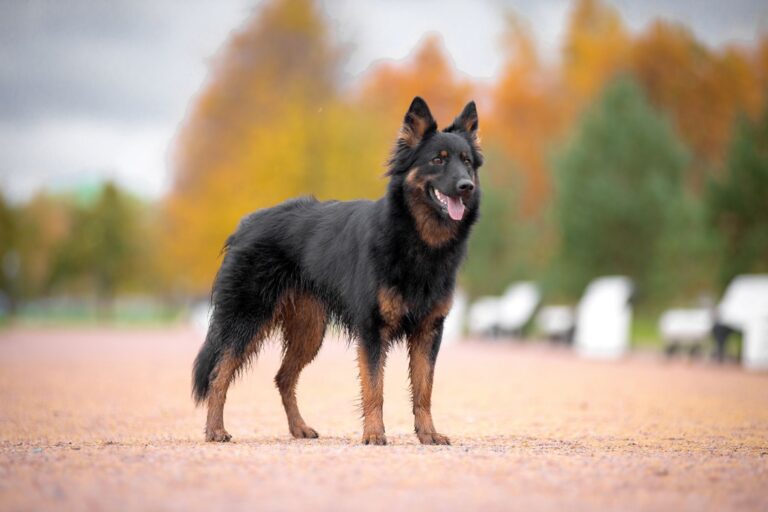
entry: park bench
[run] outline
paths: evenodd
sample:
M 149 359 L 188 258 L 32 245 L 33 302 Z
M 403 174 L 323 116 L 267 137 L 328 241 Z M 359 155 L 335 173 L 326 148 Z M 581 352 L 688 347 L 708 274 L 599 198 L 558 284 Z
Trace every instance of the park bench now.
M 621 356 L 629 349 L 631 319 L 632 313 L 631 300 L 634 288 L 631 280 L 623 276 L 608 276 L 595 279 L 588 286 L 577 308 L 574 344 L 578 354 L 587 358 L 616 358 Z
M 746 367 L 768 367 L 768 336 L 766 324 L 768 320 L 768 275 L 741 275 L 733 279 L 726 289 L 721 301 L 715 309 L 698 308 L 669 310 L 662 314 L 659 324 L 660 334 L 668 353 L 672 353 L 681 346 L 692 350 L 701 346 L 712 336 L 715 343 L 715 357 L 721 361 L 725 359 L 728 340 L 736 333 L 743 334 L 742 360 Z
M 498 316 L 496 322 L 499 333 L 506 335 L 522 336 L 523 330 L 532 318 L 541 300 L 541 295 L 538 286 L 532 282 L 519 282 L 510 286 L 499 299 L 496 312 Z
M 494 337 L 501 335 L 521 336 L 525 327 L 531 320 L 540 302 L 541 294 L 536 284 L 531 282 L 520 282 L 510 285 L 501 297 L 489 296 L 481 297 L 474 302 L 469 310 L 468 325 L 470 333 L 474 335 Z
M 498 316 L 498 309 L 499 301 L 498 297 L 492 296 L 485 296 L 479 298 L 474 301 L 469 309 L 468 316 L 468 330 L 470 334 L 474 336 L 491 337 L 498 335 L 496 328 Z
M 562 305 L 549 305 L 541 308 L 536 318 L 536 325 L 538 332 L 548 340 L 556 342 L 572 343 L 575 325 L 574 308 L 570 306 Z

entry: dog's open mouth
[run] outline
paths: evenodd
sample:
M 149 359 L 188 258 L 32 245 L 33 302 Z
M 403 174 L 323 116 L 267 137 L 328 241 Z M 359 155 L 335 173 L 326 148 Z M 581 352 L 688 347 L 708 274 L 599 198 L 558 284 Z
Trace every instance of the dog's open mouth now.
M 459 197 L 452 197 L 442 193 L 434 187 L 430 187 L 430 191 L 433 198 L 440 208 L 447 212 L 451 219 L 458 221 L 462 219 L 465 209 L 462 199 Z

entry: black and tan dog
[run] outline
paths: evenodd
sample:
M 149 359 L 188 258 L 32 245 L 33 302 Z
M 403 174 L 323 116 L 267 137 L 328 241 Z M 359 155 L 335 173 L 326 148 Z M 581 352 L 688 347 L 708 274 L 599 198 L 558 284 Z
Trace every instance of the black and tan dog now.
M 439 132 L 427 104 L 417 96 L 407 112 L 389 166 L 390 181 L 386 195 L 377 201 L 319 202 L 313 198 L 296 199 L 247 215 L 226 242 L 224 258 L 212 289 L 213 310 L 208 334 L 194 364 L 193 393 L 197 403 L 207 401 L 206 440 L 227 442 L 231 438 L 224 428 L 223 411 L 228 386 L 241 368 L 259 352 L 265 338 L 277 329 L 283 333 L 284 357 L 276 379 L 293 437 L 316 438 L 318 433 L 306 424 L 298 409 L 295 390 L 301 369 L 315 358 L 329 324 L 339 324 L 357 344 L 364 423 L 362 441 L 366 444 L 386 444 L 382 412 L 384 367 L 388 348 L 398 340 L 406 340 L 410 358 L 410 378 L 416 434 L 423 444 L 449 444 L 448 438 L 435 430 L 431 414 L 431 398 L 434 367 L 441 341 L 444 318 L 449 311 L 457 270 L 465 254 L 468 234 L 478 215 L 479 197 L 478 169 L 482 163 L 477 137 L 478 119 L 474 102 L 469 103 L 450 126 Z

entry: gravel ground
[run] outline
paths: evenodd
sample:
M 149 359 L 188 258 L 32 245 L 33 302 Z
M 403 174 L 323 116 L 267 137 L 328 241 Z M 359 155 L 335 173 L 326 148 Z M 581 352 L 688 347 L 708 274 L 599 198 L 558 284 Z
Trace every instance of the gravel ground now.
M 354 352 L 341 341 L 328 339 L 316 361 L 304 373 L 298 389 L 303 418 L 322 435 L 318 440 L 292 440 L 272 378 L 279 365 L 278 350 L 271 347 L 231 390 L 225 414 L 226 427 L 235 439 L 229 444 L 203 443 L 204 411 L 194 408 L 190 396 L 190 369 L 201 335 L 191 330 L 50 330 L 16 329 L 0 332 L 0 510 L 360 510 L 389 510 L 416 507 L 441 510 L 768 510 L 768 376 L 704 363 L 668 362 L 647 354 L 612 363 L 580 361 L 568 351 L 538 344 L 466 342 L 444 348 L 438 361 L 433 404 L 436 426 L 454 442 L 450 447 L 420 446 L 412 432 L 404 352 L 398 349 L 388 363 L 385 396 L 385 420 L 390 446 L 361 446 Z

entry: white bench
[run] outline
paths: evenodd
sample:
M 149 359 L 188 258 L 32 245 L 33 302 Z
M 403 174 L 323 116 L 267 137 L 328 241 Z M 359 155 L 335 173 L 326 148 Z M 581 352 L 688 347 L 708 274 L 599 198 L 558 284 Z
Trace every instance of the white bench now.
M 595 279 L 589 284 L 577 308 L 575 339 L 575 348 L 580 355 L 591 358 L 618 358 L 625 354 L 629 347 L 632 311 L 630 302 L 633 292 L 633 284 L 629 278 L 622 276 L 611 276 Z
M 744 344 L 742 354 L 743 363 L 750 368 L 768 367 L 768 335 L 762 334 L 765 329 L 762 325 L 768 321 L 768 275 L 742 275 L 734 278 L 726 289 L 722 299 L 714 311 L 705 308 L 675 309 L 666 311 L 660 318 L 659 327 L 661 337 L 668 350 L 680 345 L 692 348 L 697 345 L 701 346 L 714 331 L 718 359 L 723 359 L 727 340 L 730 333 L 736 331 L 744 334 Z
M 710 335 L 713 327 L 713 311 L 706 308 L 689 308 L 687 309 L 671 309 L 664 312 L 661 316 L 659 322 L 659 330 L 667 353 L 671 354 L 678 350 L 684 349 L 693 352 L 700 350 L 703 344 Z
M 742 353 L 742 363 L 749 368 L 768 368 L 768 334 L 764 325 L 768 320 L 768 275 L 742 275 L 736 277 L 729 285 L 718 308 L 715 329 L 722 327 L 743 333 L 744 337 L 744 343 Z M 718 345 L 718 355 L 722 355 L 727 337 L 720 339 L 716 330 L 716 341 Z
M 541 295 L 538 286 L 532 282 L 519 282 L 508 287 L 503 296 L 499 299 L 497 307 L 497 328 L 502 333 L 520 336 L 525 326 L 529 323 L 535 312 L 541 300 Z
M 536 325 L 538 330 L 543 336 L 552 341 L 562 341 L 568 343 L 572 342 L 573 333 L 575 325 L 574 308 L 566 305 L 549 305 L 541 308 L 536 318 Z
M 486 296 L 479 298 L 473 302 L 468 311 L 468 329 L 470 334 L 476 336 L 496 336 L 496 327 L 498 316 L 498 312 L 499 298 L 492 296 Z

